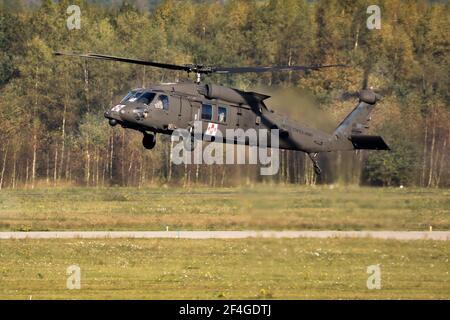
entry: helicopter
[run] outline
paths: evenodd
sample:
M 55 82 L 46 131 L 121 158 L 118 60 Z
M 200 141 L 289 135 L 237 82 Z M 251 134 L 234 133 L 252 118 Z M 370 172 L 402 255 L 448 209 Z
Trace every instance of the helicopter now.
M 301 151 L 307 153 L 312 162 L 316 174 L 320 175 L 322 171 L 318 162 L 318 154 L 324 152 L 360 150 L 391 150 L 381 136 L 366 134 L 371 119 L 370 114 L 381 97 L 372 90 L 364 87 L 358 94 L 358 103 L 354 108 L 338 125 L 332 134 L 296 122 L 269 109 L 264 101 L 271 97 L 261 93 L 245 91 L 216 84 L 202 82 L 202 75 L 296 71 L 317 71 L 325 68 L 346 67 L 340 64 L 301 66 L 247 67 L 216 67 L 199 64 L 178 65 L 92 53 L 83 54 L 55 52 L 55 56 L 67 56 L 128 63 L 165 69 L 182 71 L 195 74 L 197 80 L 172 83 L 161 83 L 147 88 L 133 89 L 116 105 L 103 114 L 111 126 L 120 125 L 124 128 L 136 130 L 143 134 L 142 144 L 148 151 L 155 147 L 157 134 L 171 135 L 176 129 L 183 128 L 191 132 L 190 137 L 184 147 L 191 151 L 196 147 L 196 141 L 214 141 L 215 132 L 219 129 L 255 129 L 278 130 L 279 138 L 279 149 Z M 194 134 L 194 122 L 201 122 L 201 134 Z M 240 143 L 236 140 L 231 141 L 225 140 L 224 143 Z M 243 143 L 250 145 L 249 139 L 244 139 Z

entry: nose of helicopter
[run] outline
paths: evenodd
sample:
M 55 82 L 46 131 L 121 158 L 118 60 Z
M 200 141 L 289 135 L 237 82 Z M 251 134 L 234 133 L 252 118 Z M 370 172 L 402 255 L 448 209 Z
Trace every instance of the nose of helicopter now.
M 121 122 L 121 118 L 119 115 L 119 107 L 122 107 L 120 106 L 116 106 L 109 110 L 105 111 L 104 116 L 107 120 L 108 119 L 110 125 L 113 126 L 117 125 L 120 120 Z
M 137 122 L 143 120 L 146 116 L 146 110 L 143 108 L 139 106 L 133 105 L 128 105 L 130 106 L 126 106 L 119 111 L 119 115 L 122 121 L 133 122 Z
M 135 120 L 133 116 L 133 112 L 134 108 L 131 108 L 123 105 L 119 105 L 109 110 L 104 113 L 105 118 L 107 118 L 112 126 L 116 125 L 118 121 L 119 122 L 127 121 L 129 122 Z
M 123 108 L 119 111 L 119 114 L 120 118 L 124 121 L 134 121 L 134 117 L 133 114 L 134 108 L 129 106 L 127 106 Z

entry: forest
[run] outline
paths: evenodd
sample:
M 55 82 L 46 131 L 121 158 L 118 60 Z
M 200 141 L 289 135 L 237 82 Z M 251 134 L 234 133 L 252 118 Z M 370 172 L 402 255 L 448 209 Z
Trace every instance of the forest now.
M 195 1 L 191 0 L 133 1 L 82 1 L 70 0 L 14 1 L 2 0 L 0 4 L 0 188 L 27 188 L 74 185 L 89 186 L 201 185 L 216 186 L 250 185 L 255 183 L 282 184 L 341 184 L 387 186 L 450 187 L 450 6 L 448 2 L 417 0 L 413 1 L 387 0 L 376 1 L 381 10 L 381 29 L 368 29 L 366 23 L 369 16 L 366 8 L 375 1 L 353 0 L 259 0 Z M 382 135 L 392 150 L 376 152 L 367 151 L 320 154 L 323 175 L 316 177 L 308 157 L 300 152 L 280 151 L 280 172 L 273 176 L 260 176 L 258 165 L 173 165 L 170 160 L 171 141 L 169 136 L 158 136 L 157 148 L 150 151 L 142 147 L 140 133 L 109 126 L 103 114 L 131 89 L 186 78 L 184 73 L 110 62 L 60 58 L 53 55 L 55 51 L 99 53 L 178 64 L 189 63 L 223 66 L 270 66 L 345 63 L 348 67 L 306 73 L 296 72 L 208 76 L 203 81 L 223 84 L 246 90 L 255 90 L 272 95 L 268 102 L 271 108 L 299 121 L 330 132 L 358 102 L 356 92 L 362 88 L 364 74 L 368 73 L 368 85 L 379 91 L 383 98 L 372 115 L 370 132 Z M 81 8 L 81 28 L 69 30 L 67 7 L 75 4 Z

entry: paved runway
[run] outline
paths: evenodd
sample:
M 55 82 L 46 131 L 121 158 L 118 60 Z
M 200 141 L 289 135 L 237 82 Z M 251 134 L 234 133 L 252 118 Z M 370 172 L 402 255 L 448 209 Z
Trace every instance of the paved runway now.
M 138 238 L 142 239 L 159 238 L 207 239 L 232 239 L 255 238 L 365 238 L 384 239 L 407 240 L 433 240 L 450 241 L 450 231 L 432 231 L 428 232 L 414 231 L 46 231 L 38 232 L 0 232 L 0 240 L 11 239 L 97 239 Z

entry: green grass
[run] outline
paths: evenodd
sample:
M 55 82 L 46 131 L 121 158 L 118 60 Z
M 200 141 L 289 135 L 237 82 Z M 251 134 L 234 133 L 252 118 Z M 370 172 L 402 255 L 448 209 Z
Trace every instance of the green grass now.
M 381 230 L 427 230 L 431 224 L 434 230 L 450 230 L 450 190 L 440 189 L 419 189 L 336 187 L 323 186 L 319 187 L 261 185 L 254 188 L 211 188 L 199 187 L 187 189 L 165 187 L 161 188 L 60 188 L 25 190 L 0 190 L 0 230 L 165 230 L 167 225 L 172 230 L 218 230 L 267 229 L 282 230 L 286 229 Z
M 89 299 L 98 298 L 113 299 L 117 298 L 134 299 L 239 299 L 243 298 L 286 299 L 450 299 L 450 248 L 447 242 L 429 241 L 412 241 L 408 242 L 362 239 L 258 239 L 236 240 L 186 240 L 182 239 L 148 240 L 61 240 L 1 240 L 0 245 L 0 299 Z M 66 267 L 76 264 L 81 267 L 81 290 L 66 290 Z M 379 264 L 381 269 L 381 290 L 368 290 L 366 286 L 368 265 Z

